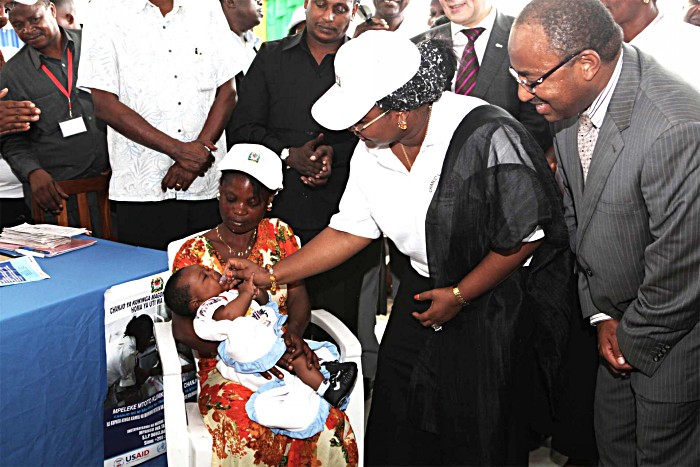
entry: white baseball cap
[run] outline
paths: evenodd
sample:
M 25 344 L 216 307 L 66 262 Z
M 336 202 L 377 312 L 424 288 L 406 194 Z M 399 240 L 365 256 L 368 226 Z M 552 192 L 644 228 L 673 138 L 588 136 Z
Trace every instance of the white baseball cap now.
M 360 121 L 378 101 L 395 91 L 409 81 L 418 71 L 422 58 L 416 45 L 407 38 L 393 32 L 381 30 L 369 30 L 358 37 L 347 42 L 338 50 L 334 62 L 336 77 L 336 82 L 312 107 L 312 116 L 322 126 L 331 130 L 344 130 Z
M 38 1 L 36 0 L 10 0 L 13 2 L 26 5 L 33 5 Z M 8 1 L 7 3 L 9 3 Z
M 219 171 L 234 170 L 240 171 L 252 176 L 273 192 L 281 190 L 283 187 L 282 163 L 278 155 L 267 147 L 257 144 L 235 144 L 219 163 L 217 167 Z

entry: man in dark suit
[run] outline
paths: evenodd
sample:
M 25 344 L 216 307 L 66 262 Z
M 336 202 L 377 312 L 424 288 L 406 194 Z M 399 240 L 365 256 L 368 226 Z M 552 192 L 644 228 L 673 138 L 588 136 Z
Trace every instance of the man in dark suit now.
M 565 188 L 565 211 L 573 249 L 577 257 L 579 296 L 584 317 L 596 324 L 601 357 L 595 395 L 595 429 L 602 465 L 700 465 L 700 316 L 700 95 L 689 85 L 657 64 L 652 58 L 632 46 L 622 44 L 622 32 L 600 0 L 534 0 L 523 9 L 511 32 L 509 50 L 513 75 L 520 84 L 519 98 L 532 104 L 553 126 L 555 147 Z
M 509 63 L 507 50 L 509 34 L 514 18 L 500 13 L 492 4 L 492 0 L 475 0 L 467 2 L 460 0 L 440 0 L 443 10 L 450 22 L 427 31 L 413 38 L 414 43 L 429 38 L 445 40 L 452 44 L 459 61 L 466 49 L 473 45 L 479 66 L 476 78 L 476 84 L 469 95 L 483 99 L 506 110 L 524 125 L 545 151 L 551 147 L 552 140 L 547 122 L 535 112 L 532 106 L 520 102 L 517 93 L 517 86 L 509 75 L 508 70 Z M 466 29 L 483 29 L 473 43 L 469 43 L 467 35 L 462 31 Z M 466 89 L 456 89 L 454 78 L 452 85 L 452 90 L 463 94 Z M 458 68 L 456 75 L 461 74 Z

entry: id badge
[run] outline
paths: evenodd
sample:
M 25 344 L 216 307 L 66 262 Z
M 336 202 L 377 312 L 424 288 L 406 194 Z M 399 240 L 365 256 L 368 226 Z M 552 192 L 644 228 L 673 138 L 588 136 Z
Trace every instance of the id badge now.
M 65 138 L 88 131 L 84 121 L 81 115 L 77 117 L 73 118 L 58 123 L 62 132 L 64 138 Z

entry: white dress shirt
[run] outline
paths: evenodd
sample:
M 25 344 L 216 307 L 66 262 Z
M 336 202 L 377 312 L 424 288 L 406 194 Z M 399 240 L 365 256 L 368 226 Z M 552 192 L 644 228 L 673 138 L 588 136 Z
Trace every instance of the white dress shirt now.
M 471 28 L 481 27 L 485 29 L 474 42 L 475 50 L 479 64 L 481 65 L 489 39 L 495 23 L 496 15 L 496 9 L 492 7 L 488 15 Z M 450 26 L 453 45 L 453 49 L 457 57 L 458 63 L 461 58 L 468 41 L 466 36 L 462 31 L 466 27 L 452 22 L 451 21 Z M 454 90 L 455 80 L 457 73 L 455 73 L 455 77 L 453 77 L 451 90 Z M 506 43 L 502 45 L 506 48 Z
M 241 62 L 243 74 L 246 74 L 260 47 L 262 42 L 260 38 L 254 34 L 252 30 L 249 30 L 244 32 L 241 36 L 237 35 L 235 32 L 231 31 L 234 39 L 235 49 L 235 53 L 237 57 L 241 57 L 242 63 Z
M 445 156 L 453 134 L 464 117 L 473 109 L 488 103 L 480 99 L 447 92 L 433 104 L 431 117 L 425 138 L 410 173 L 389 148 L 369 148 L 360 141 L 351 159 L 349 180 L 339 206 L 339 212 L 332 217 L 330 223 L 331 228 L 365 238 L 378 238 L 381 232 L 393 241 L 401 252 L 409 256 L 413 267 L 421 276 L 429 277 L 425 231 L 425 219 L 440 177 Z M 535 241 L 544 237 L 544 232 L 539 228 L 523 241 Z
M 77 86 L 84 88 L 95 88 L 115 94 L 121 102 L 136 112 L 157 129 L 176 139 L 188 142 L 198 138 L 214 101 L 217 88 L 240 72 L 242 68 L 241 60 L 235 54 L 235 44 L 219 3 L 190 0 L 174 0 L 173 10 L 163 16 L 158 8 L 147 0 L 125 0 L 120 2 L 102 2 L 84 29 L 81 61 Z M 212 199 L 216 195 L 219 176 L 214 166 L 202 177 L 197 177 L 187 191 L 161 190 L 161 181 L 174 161 L 168 156 L 145 147 L 123 136 L 110 127 L 107 132 L 112 174 L 110 186 L 110 198 L 117 201 L 159 201 L 167 199 L 197 200 Z M 214 143 L 219 149 L 213 154 L 218 162 L 226 152 L 224 135 Z

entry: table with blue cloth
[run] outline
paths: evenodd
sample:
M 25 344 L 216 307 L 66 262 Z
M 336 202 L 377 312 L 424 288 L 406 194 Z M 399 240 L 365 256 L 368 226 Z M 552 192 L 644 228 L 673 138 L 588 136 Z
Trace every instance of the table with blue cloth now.
M 112 286 L 167 270 L 167 252 L 136 247 L 98 239 L 95 245 L 51 258 L 37 258 L 39 265 L 52 278 L 35 282 L 0 287 L 0 466 L 103 466 L 103 405 L 106 393 L 105 337 L 104 322 L 104 292 Z M 150 465 L 164 464 L 165 455 L 154 460 Z

